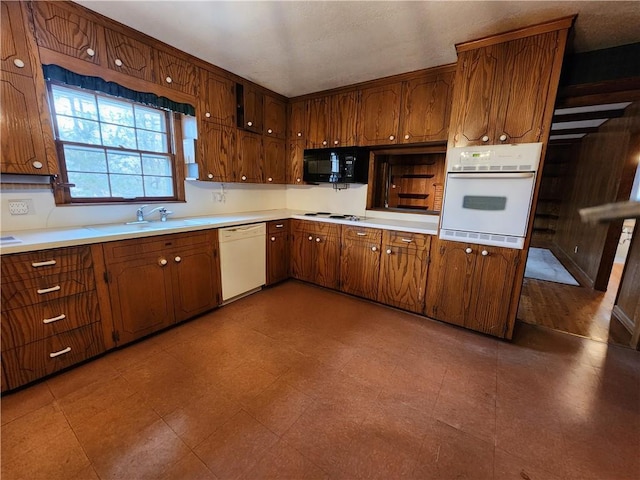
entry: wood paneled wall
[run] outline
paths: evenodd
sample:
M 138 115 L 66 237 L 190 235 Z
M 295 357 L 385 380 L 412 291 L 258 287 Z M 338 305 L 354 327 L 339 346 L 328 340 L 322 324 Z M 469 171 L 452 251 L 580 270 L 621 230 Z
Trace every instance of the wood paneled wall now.
M 629 199 L 638 156 L 637 147 L 640 130 L 640 101 L 628 106 L 623 117 L 609 120 L 595 133 L 589 134 L 582 140 L 577 157 L 570 168 L 566 194 L 561 207 L 554 241 L 554 248 L 559 249 L 565 258 L 569 259 L 582 278 L 587 280 L 588 286 L 605 291 L 615 255 L 615 249 L 622 227 L 622 221 L 606 224 L 592 225 L 581 222 L 577 211 L 581 208 Z

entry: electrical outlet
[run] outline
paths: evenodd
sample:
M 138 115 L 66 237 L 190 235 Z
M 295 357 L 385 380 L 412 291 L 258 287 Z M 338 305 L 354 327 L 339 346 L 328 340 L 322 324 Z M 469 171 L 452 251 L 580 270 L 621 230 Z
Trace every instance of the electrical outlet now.
M 12 215 L 29 215 L 34 214 L 33 200 L 29 199 L 22 199 L 18 200 L 8 200 L 9 213 Z

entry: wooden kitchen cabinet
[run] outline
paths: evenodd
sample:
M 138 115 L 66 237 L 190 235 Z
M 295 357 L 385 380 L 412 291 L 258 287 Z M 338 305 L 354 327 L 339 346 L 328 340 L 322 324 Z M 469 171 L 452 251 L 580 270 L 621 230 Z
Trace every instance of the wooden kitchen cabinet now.
M 339 285 L 340 257 L 340 225 L 336 224 L 298 220 L 291 220 L 291 273 L 292 277 L 330 288 L 337 289 Z
M 359 101 L 359 91 L 352 91 L 336 94 L 331 96 L 331 144 L 336 147 L 351 146 L 357 145 L 357 124 Z
M 167 235 L 149 238 L 110 242 L 103 245 L 116 339 L 118 344 L 124 344 L 216 307 L 220 301 L 219 261 L 216 229 L 191 233 Z
M 264 126 L 264 97 L 263 93 L 253 86 L 249 84 L 237 84 L 238 104 L 240 106 L 238 114 L 238 127 L 256 133 L 262 134 Z
M 109 69 L 151 82 L 154 81 L 153 54 L 153 50 L 151 46 L 121 33 L 117 31 L 106 28 L 104 29 L 106 44 L 106 65 Z
M 352 226 L 342 226 L 342 245 L 340 259 L 340 288 L 343 292 L 375 300 L 378 296 L 378 278 L 380 270 L 380 251 L 382 235 L 382 230 Z
M 264 175 L 263 171 L 264 165 L 264 151 L 263 147 L 262 136 L 248 131 L 237 130 L 237 166 L 235 167 L 236 181 L 250 183 L 260 183 L 264 182 Z
M 236 129 L 215 123 L 199 121 L 199 136 L 198 140 L 199 156 L 198 161 L 200 170 L 199 175 L 200 180 L 219 182 L 231 182 L 235 181 L 235 175 L 233 170 L 237 146 Z
M 290 140 L 306 140 L 307 136 L 307 119 L 309 103 L 305 100 L 301 101 L 289 102 L 287 115 L 288 119 L 287 124 L 287 138 Z
M 286 180 L 286 144 L 285 140 L 276 138 L 263 138 L 264 152 L 264 176 L 267 183 L 280 184 L 284 184 Z
M 204 121 L 216 123 L 230 127 L 236 127 L 236 95 L 235 90 L 236 86 L 234 82 L 228 79 L 206 70 L 201 70 L 201 76 L 200 97 L 201 117 Z
M 266 284 L 271 285 L 280 282 L 289 278 L 290 253 L 289 236 L 289 219 L 268 222 L 267 227 L 266 253 L 267 255 L 267 267 Z
M 27 38 L 26 23 L 23 19 L 21 4 L 18 2 L 1 2 L 0 7 L 1 11 L 0 16 L 2 27 L 0 50 L 1 51 L 0 64 L 0 69 L 5 72 L 13 73 L 29 77 L 33 77 L 33 67 L 31 57 L 31 49 Z
M 306 148 L 308 103 L 307 101 L 297 101 L 289 103 L 287 114 L 287 127 L 286 162 L 286 183 L 290 184 L 299 185 L 303 184 L 303 169 L 304 149 Z
M 361 146 L 369 146 L 399 143 L 397 137 L 398 133 L 401 102 L 402 82 L 395 83 L 363 89 L 361 93 L 358 120 L 358 141 Z
M 290 184 L 299 185 L 303 184 L 304 152 L 306 141 L 304 140 L 288 140 L 286 147 L 287 162 L 286 163 L 286 183 Z
M 330 146 L 330 136 L 331 138 L 330 125 L 331 102 L 328 96 L 314 98 L 309 100 L 308 104 L 307 133 L 307 148 L 312 149 L 321 148 Z
M 199 83 L 198 79 L 199 71 L 196 65 L 187 60 L 168 53 L 161 50 L 155 50 L 156 66 L 156 82 L 161 85 L 187 94 L 193 96 L 197 96 Z
M 416 313 L 423 314 L 425 307 L 425 295 L 429 262 L 429 250 L 431 239 L 430 235 L 384 230 L 382 238 L 382 247 L 377 301 Z
M 271 95 L 264 95 L 264 133 L 265 137 L 273 137 L 283 139 L 287 136 L 287 130 L 286 126 L 287 122 L 287 106 L 285 102 Z
M 426 315 L 436 319 L 500 337 L 506 336 L 508 321 L 507 317 L 514 280 L 514 275 L 519 259 L 519 250 L 440 240 L 432 241 L 430 270 L 427 284 Z

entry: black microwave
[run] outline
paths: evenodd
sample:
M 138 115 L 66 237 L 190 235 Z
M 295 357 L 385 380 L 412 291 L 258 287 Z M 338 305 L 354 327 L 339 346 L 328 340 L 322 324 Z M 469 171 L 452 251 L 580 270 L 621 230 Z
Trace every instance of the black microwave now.
M 303 174 L 303 181 L 311 183 L 359 183 L 366 184 L 368 180 L 369 158 L 369 150 L 365 148 L 355 147 L 341 147 L 339 148 L 309 149 L 304 149 Z

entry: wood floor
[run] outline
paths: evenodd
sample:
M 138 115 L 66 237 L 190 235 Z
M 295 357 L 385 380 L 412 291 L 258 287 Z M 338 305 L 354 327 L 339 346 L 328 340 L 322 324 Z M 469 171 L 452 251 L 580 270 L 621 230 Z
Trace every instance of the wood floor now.
M 627 346 L 622 336 L 614 328 L 610 328 L 611 314 L 622 273 L 623 265 L 615 262 L 606 293 L 583 287 L 578 287 L 540 280 L 525 278 L 517 318 L 526 323 L 548 327 L 552 329 L 583 336 L 594 340 L 619 344 Z

